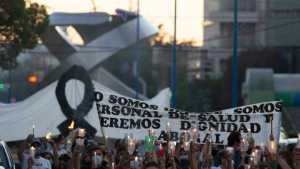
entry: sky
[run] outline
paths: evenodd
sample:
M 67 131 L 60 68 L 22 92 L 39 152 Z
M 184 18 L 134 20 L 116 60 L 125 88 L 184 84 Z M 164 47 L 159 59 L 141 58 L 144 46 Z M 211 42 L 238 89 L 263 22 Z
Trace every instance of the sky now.
M 179 40 L 196 40 L 198 46 L 202 46 L 203 36 L 203 32 L 204 10 L 203 6 L 204 0 L 177 0 L 177 17 L 178 15 L 177 24 L 177 36 Z M 169 34 L 173 35 L 174 21 L 174 4 L 175 0 L 140 0 L 140 13 L 149 21 L 156 26 L 163 24 L 165 29 Z M 31 0 L 31 2 L 37 2 L 46 5 L 50 13 L 53 12 L 93 12 L 93 0 Z M 137 4 L 137 0 L 94 0 L 95 5 L 97 11 L 106 12 L 113 14 L 115 13 L 115 9 L 119 8 L 127 10 L 136 11 Z

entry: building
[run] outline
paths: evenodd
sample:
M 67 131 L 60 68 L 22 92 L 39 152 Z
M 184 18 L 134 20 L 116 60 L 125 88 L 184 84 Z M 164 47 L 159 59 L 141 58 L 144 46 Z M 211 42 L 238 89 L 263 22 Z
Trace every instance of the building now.
M 265 101 L 280 100 L 282 101 L 284 106 L 283 113 L 283 125 L 287 131 L 294 134 L 300 131 L 300 123 L 298 119 L 300 118 L 300 88 L 298 84 L 300 83 L 300 74 L 275 74 L 272 69 L 247 69 L 246 75 L 246 79 L 243 84 L 242 94 L 245 104 L 252 104 Z
M 265 36 L 266 42 L 266 46 L 271 47 L 279 47 L 294 48 L 300 46 L 300 36 L 298 32 L 300 28 L 300 20 L 299 22 L 300 14 L 300 2 L 297 0 L 287 0 L 283 1 L 279 0 L 268 0 L 266 7 L 266 12 L 264 16 L 264 19 L 266 27 Z
M 291 72 L 298 72 L 300 61 L 297 57 L 300 53 L 299 44 L 300 46 L 300 36 L 297 32 L 300 28 L 299 14 L 300 4 L 297 0 L 290 0 L 283 2 L 279 0 L 238 0 L 238 22 L 239 26 L 238 43 L 239 51 L 258 48 L 279 48 L 283 56 L 288 59 L 291 65 Z M 204 1 L 205 9 L 204 13 L 205 17 L 204 25 L 204 47 L 199 47 L 183 46 L 177 48 L 177 68 L 181 67 L 186 63 L 186 70 L 189 81 L 200 79 L 205 79 L 206 77 L 215 78 L 222 77 L 225 68 L 225 62 L 232 54 L 232 50 L 233 14 L 233 4 L 234 0 L 209 0 Z M 170 65 L 171 53 L 171 48 L 165 49 L 161 47 L 153 47 L 153 63 L 160 63 L 159 70 L 162 66 L 166 61 Z M 168 65 L 165 72 L 160 74 L 161 78 L 169 80 L 170 66 Z M 168 84 L 167 82 L 163 82 L 162 85 Z
M 227 58 L 224 54 L 228 52 L 227 50 L 219 49 L 209 50 L 205 48 L 201 47 L 185 46 L 177 45 L 177 75 L 183 72 L 186 77 L 188 82 L 191 82 L 195 80 L 203 80 L 208 78 L 219 78 L 225 70 L 225 62 Z M 153 71 L 153 75 L 160 79 L 159 88 L 162 89 L 170 84 L 170 75 L 172 60 L 171 61 L 172 55 L 172 46 L 153 46 L 153 54 L 152 63 L 157 67 Z
M 204 37 L 204 45 L 211 48 L 225 48 L 227 49 L 232 47 L 233 18 L 233 4 L 234 0 L 226 0 L 228 1 L 220 0 L 213 0 L 211 1 L 205 1 L 205 8 Z M 239 4 L 238 9 L 239 38 L 239 48 L 247 48 L 261 46 L 265 45 L 265 31 L 257 31 L 264 27 L 264 15 L 266 11 L 266 0 L 239 0 L 238 3 Z
M 299 66 L 300 60 L 296 57 L 300 55 L 300 35 L 298 31 L 300 28 L 300 23 L 299 19 L 300 15 L 300 2 L 297 0 L 289 0 L 285 1 L 277 0 L 238 0 L 238 22 L 239 26 L 238 43 L 239 50 L 254 48 L 278 48 L 282 51 L 282 55 L 290 60 L 291 72 L 300 72 Z M 222 0 L 212 0 L 210 1 L 205 1 L 205 6 L 204 39 L 204 46 L 210 50 L 216 50 L 213 48 L 221 48 L 228 52 L 223 54 L 231 57 L 226 53 L 230 53 L 232 46 L 233 18 L 233 4 L 234 0 L 230 0 L 226 1 Z

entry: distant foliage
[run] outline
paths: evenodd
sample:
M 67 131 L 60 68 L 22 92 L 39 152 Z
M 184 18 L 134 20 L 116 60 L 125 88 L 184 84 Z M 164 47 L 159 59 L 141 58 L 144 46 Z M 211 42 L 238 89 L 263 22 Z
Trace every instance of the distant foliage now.
M 173 44 L 174 36 L 169 34 L 165 29 L 164 25 L 162 24 L 161 23 L 158 27 L 158 31 L 157 35 L 152 38 L 151 40 L 151 44 L 155 46 L 171 46 Z M 179 47 L 188 46 L 195 46 L 197 43 L 198 42 L 194 39 L 177 39 L 176 43 Z
M 1 0 L 0 3 L 0 63 L 0 67 L 4 69 L 11 69 L 15 68 L 17 64 L 16 59 L 19 53 L 24 49 L 30 49 L 34 47 L 38 43 L 40 39 L 40 35 L 45 31 L 48 25 L 48 17 L 45 6 L 35 3 L 31 4 L 26 7 L 24 0 Z

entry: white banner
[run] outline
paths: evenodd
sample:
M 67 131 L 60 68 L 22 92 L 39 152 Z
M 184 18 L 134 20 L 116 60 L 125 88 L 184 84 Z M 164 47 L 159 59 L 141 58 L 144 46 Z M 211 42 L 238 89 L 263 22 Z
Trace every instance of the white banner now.
M 180 135 L 185 132 L 190 134 L 192 129 L 196 128 L 198 133 L 197 140 L 198 143 L 205 143 L 211 137 L 213 142 L 217 144 L 227 144 L 227 136 L 233 131 L 237 131 L 244 135 L 251 133 L 257 145 L 258 144 L 266 144 L 269 138 L 271 131 L 271 126 L 273 126 L 273 135 L 278 142 L 281 123 L 281 119 L 282 103 L 276 101 L 266 102 L 228 109 L 212 112 L 189 112 L 171 108 L 161 107 L 157 105 L 142 101 L 129 98 L 119 95 L 107 93 L 100 91 L 96 91 L 95 94 L 96 105 L 100 121 L 100 125 L 105 135 L 110 138 L 123 138 L 127 135 L 132 134 L 136 140 L 143 140 L 152 128 L 159 141 L 163 139 L 166 133 L 167 125 L 169 123 L 171 130 L 171 140 L 175 141 L 179 141 Z

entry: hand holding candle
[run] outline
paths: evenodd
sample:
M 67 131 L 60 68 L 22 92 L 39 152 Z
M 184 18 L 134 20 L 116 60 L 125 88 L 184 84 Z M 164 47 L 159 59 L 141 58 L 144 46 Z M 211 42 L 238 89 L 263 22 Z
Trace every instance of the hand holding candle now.
M 97 154 L 98 153 L 94 152 L 94 158 L 93 159 L 95 160 L 93 160 L 95 168 L 99 167 L 97 165 Z
M 198 131 L 196 127 L 192 128 L 192 138 L 193 142 L 196 142 L 198 137 Z
M 35 134 L 35 124 L 33 124 L 32 127 L 32 133 L 34 137 Z
M 269 148 L 270 153 L 275 154 L 276 154 L 277 150 L 277 146 L 275 140 L 271 140 L 270 143 L 270 150 Z
M 258 165 L 259 160 L 260 158 L 259 151 L 260 150 L 256 149 L 252 152 L 251 156 L 252 154 L 253 159 L 253 163 L 255 166 Z
M 85 129 L 81 128 L 79 128 L 78 135 L 80 137 L 85 137 Z
M 112 169 L 115 169 L 115 164 L 116 163 L 112 162 Z
M 133 140 L 133 135 L 132 137 L 128 137 L 128 148 L 127 146 L 128 152 L 131 156 L 132 155 L 135 149 L 135 145 L 136 145 L 134 138 Z
M 32 145 L 30 148 L 30 155 L 33 159 L 35 156 L 35 150 L 36 150 Z
M 247 139 L 243 138 L 242 137 L 241 144 L 241 151 L 242 153 L 246 153 L 249 147 L 249 144 Z
M 171 127 L 170 122 L 167 122 L 166 127 L 166 131 L 169 132 L 171 131 Z
M 50 132 L 49 131 L 46 135 L 46 139 L 49 140 L 52 138 L 52 133 Z
M 138 167 L 138 156 L 135 156 L 134 159 L 134 169 L 137 169 Z
M 152 129 L 150 129 L 149 132 L 150 136 L 154 136 L 155 134 L 154 130 Z

